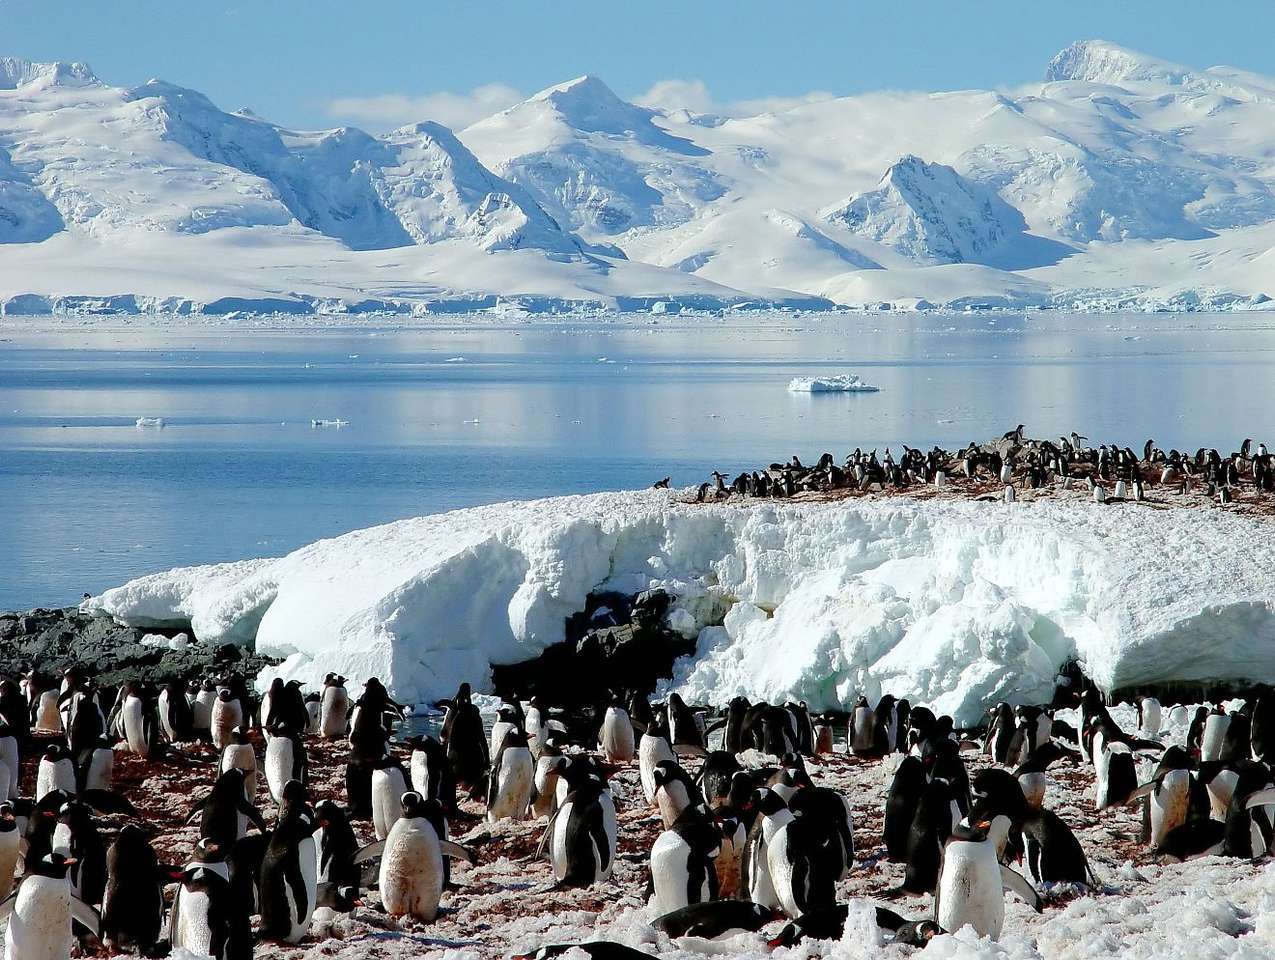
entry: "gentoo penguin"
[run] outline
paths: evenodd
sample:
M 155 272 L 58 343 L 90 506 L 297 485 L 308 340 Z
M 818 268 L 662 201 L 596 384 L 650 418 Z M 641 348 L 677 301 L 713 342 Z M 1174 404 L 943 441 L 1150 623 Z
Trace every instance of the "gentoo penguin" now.
M 908 854 L 909 832 L 927 782 L 922 761 L 915 756 L 905 756 L 895 771 L 888 794 L 884 813 L 883 834 L 888 859 L 895 862 L 906 861 Z
M 346 678 L 334 673 L 330 673 L 326 676 L 320 704 L 320 733 L 327 740 L 338 740 L 346 735 L 347 730 L 350 700 L 345 684 Z
M 135 681 L 129 681 L 121 689 L 121 699 L 118 724 L 120 728 L 118 732 L 122 737 L 130 753 L 143 757 L 149 757 L 156 735 L 155 716 L 140 684 Z
M 307 713 L 307 723 L 305 731 L 307 735 L 316 736 L 321 733 L 322 711 L 321 693 L 314 692 L 306 695 L 304 703 Z
M 1034 881 L 1041 883 L 1065 882 L 1097 886 L 1083 849 L 1069 826 L 1055 814 L 1047 810 L 1037 810 L 1023 821 L 1021 828 L 1024 836 L 1028 868 Z
M 951 834 L 953 826 L 960 818 L 960 812 L 956 805 L 950 785 L 943 778 L 935 778 L 926 783 L 909 829 L 906 859 L 906 870 L 902 888 L 911 893 L 924 893 L 933 890 L 938 879 L 943 844 Z
M 849 909 L 846 903 L 831 908 L 813 911 L 788 923 L 768 944 L 772 948 L 794 946 L 807 937 L 822 940 L 841 940 L 844 936 Z M 934 921 L 926 919 L 911 921 L 884 907 L 876 907 L 876 926 L 890 934 L 885 943 L 922 947 L 943 931 Z
M 440 839 L 426 809 L 430 805 L 437 806 L 436 801 L 426 801 L 416 792 L 410 791 L 402 795 L 400 815 L 383 843 L 380 858 L 379 886 L 385 911 L 392 916 L 409 916 L 428 924 L 435 919 L 445 882 L 443 858 L 447 856 L 472 859 L 467 851 L 450 841 Z
M 191 702 L 192 718 L 192 725 L 194 733 L 201 736 L 210 736 L 212 720 L 212 710 L 218 698 L 217 686 L 212 679 L 207 678 L 198 684 Z
M 63 728 L 59 705 L 60 694 L 57 688 L 42 691 L 34 708 L 34 715 L 33 732 L 46 735 L 63 733 Z
M 686 771 L 675 760 L 665 760 L 656 765 L 652 774 L 655 785 L 655 801 L 661 815 L 666 830 L 679 820 L 687 810 L 703 803 L 703 799 L 699 789 Z
M 720 851 L 722 838 L 705 808 L 697 807 L 689 810 L 671 827 L 658 836 L 650 850 L 650 868 L 656 909 L 662 915 L 689 905 L 718 899 L 718 879 L 714 863 Z
M 258 765 L 255 750 L 247 735 L 242 728 L 235 728 L 231 733 L 231 741 L 222 749 L 219 771 L 224 772 L 231 769 L 243 770 L 245 798 L 252 802 L 256 796 L 258 773 Z
M 742 860 L 743 851 L 747 843 L 747 825 L 742 814 L 735 813 L 725 814 L 719 810 L 716 815 L 716 824 L 721 837 L 721 843 L 714 865 L 718 881 L 718 896 L 722 898 L 733 898 L 738 896 L 740 891 Z
M 249 822 L 264 833 L 268 828 L 261 814 L 246 796 L 244 786 L 245 776 L 242 770 L 231 768 L 221 773 L 209 794 L 195 804 L 186 822 L 193 822 L 198 815 L 200 822 L 200 836 L 217 844 L 224 850 L 230 850 L 246 832 Z
M 320 885 L 328 883 L 338 887 L 353 886 L 357 889 L 360 885 L 361 872 L 353 861 L 359 850 L 359 844 L 344 810 L 331 800 L 323 800 L 315 807 L 316 833 L 317 881 Z
M 532 816 L 536 818 L 551 817 L 557 808 L 559 787 L 563 782 L 560 777 L 569 762 L 562 754 L 560 748 L 551 743 L 546 745 L 536 762 L 532 806 Z
M 874 714 L 868 705 L 866 697 L 860 696 L 850 713 L 849 736 L 851 752 L 857 755 L 872 755 L 876 749 Z
M 0 901 L 8 897 L 12 891 L 14 883 L 16 866 L 21 855 L 22 833 L 18 828 L 17 818 L 13 804 L 6 801 L 0 804 Z
M 20 750 L 18 732 L 18 728 L 4 722 L 0 727 L 0 763 L 5 769 L 5 774 L 0 774 L 5 777 L 6 788 L 4 792 L 0 794 L 0 800 L 17 798 L 19 794 L 20 780 Z
M 116 949 L 134 948 L 143 956 L 152 956 L 161 935 L 165 909 L 163 889 L 165 883 L 177 878 L 162 870 L 144 830 L 132 823 L 125 825 L 106 853 L 107 878 L 102 904 L 102 933 L 104 943 Z
M 1268 763 L 1268 755 L 1271 760 L 1275 760 L 1275 692 L 1263 686 L 1256 698 L 1250 722 L 1251 749 L 1254 758 Z
M 1200 748 L 1200 761 L 1207 761 L 1220 759 L 1227 732 L 1232 720 L 1231 715 L 1218 711 L 1209 714 L 1205 721 Z
M 446 811 L 451 812 L 456 810 L 456 787 L 444 748 L 438 740 L 431 736 L 409 738 L 407 742 L 412 751 L 409 762 L 411 788 L 422 795 L 425 800 L 438 800 Z
M 1160 731 L 1162 720 L 1161 705 L 1156 698 L 1148 696 L 1138 698 L 1136 702 L 1139 726 L 1139 733 L 1143 738 L 1156 738 Z
M 182 948 L 197 956 L 209 956 L 216 960 L 251 960 L 254 948 L 249 914 L 237 900 L 229 877 L 218 869 L 218 865 L 192 865 L 185 870 L 170 914 L 169 939 L 173 948 Z
M 101 931 L 101 919 L 94 908 L 72 894 L 67 876 L 70 865 L 61 854 L 49 853 L 38 859 L 28 859 L 26 873 L 18 891 L 0 904 L 0 923 L 6 923 L 4 960 L 65 960 L 70 956 L 74 941 L 72 922 L 76 921 L 98 936 Z
M 375 834 L 378 840 L 385 840 L 403 810 L 402 799 L 409 791 L 407 775 L 397 759 L 391 756 L 384 756 L 377 761 L 371 775 L 372 817 Z
M 813 729 L 814 752 L 816 756 L 827 756 L 834 754 L 834 743 L 833 730 L 830 724 L 820 720 L 814 724 Z
M 648 803 L 655 804 L 656 786 L 654 776 L 655 767 L 661 762 L 674 761 L 674 754 L 667 733 L 666 724 L 660 715 L 656 714 L 639 741 L 638 753 L 640 781 Z
M 614 865 L 618 831 L 614 802 L 608 785 L 603 777 L 587 764 L 572 764 L 561 774 L 568 791 L 547 828 L 542 846 L 547 846 L 557 885 L 567 887 L 586 887 L 610 878 Z
M 101 903 L 107 880 L 106 846 L 86 804 L 72 800 L 63 804 L 58 813 L 58 822 L 54 829 L 51 844 L 53 852 L 62 855 L 70 865 L 68 876 L 73 894 L 89 904 Z
M 806 819 L 810 825 L 814 851 L 810 860 L 817 872 L 831 877 L 833 883 L 840 881 L 848 874 L 853 864 L 854 853 L 852 816 L 850 806 L 845 797 L 831 787 L 809 786 L 795 793 L 789 805 L 795 817 Z M 813 883 L 819 884 L 816 877 Z
M 81 792 L 90 790 L 101 791 L 109 791 L 113 788 L 114 752 L 109 738 L 103 737 L 89 750 L 82 752 L 76 765 L 77 776 Z
M 276 804 L 281 803 L 283 787 L 290 781 L 296 780 L 304 784 L 308 781 L 308 757 L 299 729 L 288 720 L 280 717 L 277 711 L 271 725 L 271 736 L 266 745 L 264 762 L 267 785 L 272 798 Z
M 778 828 L 766 844 L 767 862 L 771 883 L 780 907 L 791 920 L 814 910 L 830 908 L 835 905 L 835 885 L 838 878 L 829 871 L 820 868 L 820 851 L 824 834 L 814 815 L 796 815 Z
M 538 758 L 543 747 L 548 738 L 550 729 L 549 711 L 538 696 L 531 699 L 524 712 L 523 728 L 527 737 L 527 746 L 534 759 Z
M 935 920 L 944 930 L 958 930 L 967 925 L 971 926 L 977 936 L 999 939 L 1004 921 L 1004 890 L 1009 890 L 1022 898 L 1039 913 L 1041 909 L 1039 896 L 1023 877 L 999 862 L 996 850 L 1006 842 L 1011 825 L 1009 818 L 1000 814 L 989 823 L 985 821 L 971 828 L 957 824 L 944 849 L 940 875 L 935 891 Z
M 668 698 L 667 705 L 668 731 L 670 743 L 675 755 L 690 756 L 704 756 L 703 736 L 694 714 L 677 693 L 671 693 Z
M 733 930 L 757 931 L 776 918 L 774 909 L 746 900 L 717 900 L 688 906 L 656 918 L 651 924 L 654 928 L 675 939 L 685 936 L 713 939 Z
M 244 713 L 242 705 L 229 687 L 221 687 L 217 691 L 216 699 L 212 705 L 210 712 L 210 729 L 213 747 L 220 752 L 228 743 L 232 742 L 232 731 L 236 728 L 244 725 Z
M 749 831 L 741 866 L 743 890 L 751 901 L 773 910 L 781 907 L 770 873 L 767 845 L 773 836 L 793 819 L 793 815 L 780 795 L 772 790 L 764 788 L 755 792 L 752 801 L 755 818 Z
M 712 751 L 707 756 L 699 771 L 698 778 L 704 798 L 710 808 L 715 810 L 731 802 L 731 793 L 735 780 L 735 775 L 743 770 L 735 754 L 725 751 Z
M 316 903 L 318 862 L 313 834 L 318 827 L 307 801 L 306 789 L 299 780 L 291 780 L 283 787 L 279 815 L 269 838 L 259 872 L 261 911 L 261 937 L 297 944 L 308 932 Z M 275 726 L 278 730 L 290 724 L 276 713 Z
M 1097 728 L 1090 742 L 1095 770 L 1095 809 L 1099 810 L 1126 804 L 1138 787 L 1134 757 L 1128 746 L 1119 742 L 1108 744 L 1105 731 L 1098 722 L 1098 718 L 1094 718 Z
M 610 763 L 627 763 L 635 758 L 635 742 L 634 729 L 628 714 L 618 700 L 608 707 L 604 716 L 599 737 L 599 743 L 604 756 Z
M 526 818 L 534 794 L 535 762 L 529 744 L 530 739 L 528 734 L 516 728 L 507 730 L 498 750 L 494 754 L 488 780 L 487 801 L 487 819 L 490 824 L 503 819 L 521 820 Z
M 445 719 L 442 739 L 447 751 L 447 757 L 457 784 L 470 788 L 472 794 L 483 782 L 490 765 L 490 753 L 482 719 L 477 707 L 470 701 L 469 684 L 463 684 L 449 706 Z
M 496 717 L 493 722 L 489 738 L 489 756 L 494 759 L 504 741 L 506 733 L 512 730 L 520 728 L 520 722 L 518 718 L 519 710 L 511 703 L 502 703 L 498 708 Z
M 78 793 L 78 786 L 74 762 L 68 750 L 60 744 L 53 743 L 48 745 L 38 765 L 35 798 L 37 804 L 47 795 L 54 791 L 63 791 L 70 794 Z
M 194 721 L 191 704 L 186 698 L 181 684 L 177 682 L 168 682 L 160 691 L 157 702 L 157 712 L 162 732 L 170 743 L 185 742 L 191 740 L 194 734 Z

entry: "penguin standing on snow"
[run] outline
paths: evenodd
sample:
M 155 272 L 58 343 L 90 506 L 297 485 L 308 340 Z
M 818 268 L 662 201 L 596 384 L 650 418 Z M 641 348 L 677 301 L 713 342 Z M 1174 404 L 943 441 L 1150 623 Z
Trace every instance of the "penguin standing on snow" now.
M 567 887 L 586 887 L 610 878 L 614 865 L 618 831 L 614 802 L 608 784 L 589 764 L 570 764 L 561 777 L 568 791 L 547 828 L 542 846 L 547 847 L 557 885 Z
M 487 795 L 487 819 L 490 824 L 503 819 L 521 820 L 526 818 L 534 793 L 535 761 L 530 750 L 528 734 L 517 728 L 507 730 L 500 746 L 494 757 L 489 775 Z
M 175 877 L 160 867 L 155 853 L 144 831 L 134 824 L 126 824 L 108 850 L 106 857 L 107 879 L 102 904 L 102 927 L 104 943 L 117 949 L 135 948 L 144 956 L 153 955 L 163 927 L 164 909 L 163 885 Z
M 378 845 L 380 856 L 379 887 L 386 912 L 392 916 L 409 916 L 428 924 L 435 919 L 445 882 L 443 857 L 449 856 L 471 859 L 467 851 L 455 844 L 440 838 L 425 808 L 437 803 L 425 800 L 416 792 L 407 792 L 402 796 L 400 816 L 395 822 L 384 842 Z M 357 860 L 366 856 L 368 852 L 361 852 Z
M 836 878 L 830 870 L 820 869 L 819 859 L 823 836 L 815 815 L 796 815 L 780 827 L 767 842 L 767 863 L 772 885 L 780 907 L 791 920 L 813 911 L 835 906 L 835 890 Z
M 375 834 L 378 840 L 385 840 L 402 810 L 402 797 L 409 791 L 407 775 L 397 759 L 391 756 L 384 756 L 377 761 L 371 777 L 372 809 L 372 817 Z
M 876 751 L 875 722 L 874 713 L 868 705 L 866 697 L 860 696 L 850 714 L 849 737 L 851 752 L 857 755 L 871 756 Z
M 5 923 L 5 960 L 63 960 L 70 956 L 74 941 L 72 926 L 73 919 L 97 936 L 101 930 L 101 919 L 94 908 L 71 893 L 67 876 L 69 864 L 61 854 L 49 853 L 38 859 L 31 858 L 26 865 L 26 874 L 17 892 L 0 904 L 0 923 Z
M 272 735 L 267 744 L 264 759 L 267 784 L 272 798 L 276 804 L 281 803 L 283 787 L 289 782 L 295 780 L 305 784 L 308 780 L 308 756 L 299 730 L 289 721 L 280 717 L 276 711 L 271 730 Z
M 345 686 L 346 678 L 334 673 L 329 673 L 326 677 L 320 703 L 320 733 L 327 740 L 337 740 L 345 736 L 347 729 L 350 700 Z
M 1039 896 L 1024 878 L 999 862 L 996 851 L 1006 843 L 1011 825 L 1008 817 L 999 814 L 990 822 L 983 821 L 973 827 L 957 825 L 945 846 L 939 879 L 935 891 L 935 921 L 945 930 L 958 930 L 969 924 L 978 936 L 998 940 L 1004 923 L 1004 890 L 1009 890 L 1022 898 L 1039 913 L 1041 909 Z
M 661 915 L 693 904 L 718 899 L 718 877 L 714 865 L 721 848 L 722 837 L 705 808 L 697 807 L 689 810 L 670 828 L 659 835 L 650 850 L 650 869 L 656 907 Z
M 290 780 L 283 789 L 278 819 L 268 841 L 259 874 L 261 909 L 261 933 L 262 937 L 297 944 L 308 932 L 316 903 L 318 861 L 313 834 L 317 826 L 307 800 L 305 787 L 299 780 Z

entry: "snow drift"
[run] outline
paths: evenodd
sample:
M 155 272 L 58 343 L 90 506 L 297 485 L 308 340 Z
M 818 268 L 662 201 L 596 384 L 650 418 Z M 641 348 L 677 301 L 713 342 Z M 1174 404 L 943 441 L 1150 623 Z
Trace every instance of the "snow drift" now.
M 698 642 L 696 655 L 679 661 L 671 684 L 689 699 L 719 703 L 736 694 L 772 699 L 804 698 L 819 710 L 890 692 L 973 721 L 989 700 L 1038 701 L 1050 698 L 1056 668 L 1073 655 L 1105 689 L 1166 681 L 1238 678 L 1275 681 L 1275 549 L 1270 522 L 1207 509 L 1158 510 L 1083 502 L 992 503 L 872 497 L 831 503 L 695 506 L 654 491 L 508 503 L 395 522 L 309 545 L 283 558 L 178 569 L 136 580 L 84 602 L 86 610 L 139 626 L 189 628 L 201 642 L 255 643 L 259 651 L 287 658 L 276 673 L 318 685 L 331 669 L 359 680 L 378 674 L 405 700 L 422 702 L 449 695 L 463 679 L 490 690 L 490 665 L 523 662 L 563 638 L 564 622 L 600 587 L 630 592 L 658 586 L 674 596 L 670 626 Z

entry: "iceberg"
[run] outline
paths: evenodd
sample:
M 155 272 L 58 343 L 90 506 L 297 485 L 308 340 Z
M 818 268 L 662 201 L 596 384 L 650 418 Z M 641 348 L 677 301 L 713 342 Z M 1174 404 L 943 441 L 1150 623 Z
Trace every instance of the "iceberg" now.
M 791 379 L 788 385 L 788 391 L 795 393 L 851 392 L 878 392 L 880 387 L 863 382 L 857 374 L 816 377 L 799 377 Z
M 241 643 L 285 660 L 259 679 L 296 678 L 318 688 L 329 670 L 359 681 L 379 675 L 404 702 L 425 703 L 450 695 L 462 680 L 491 693 L 491 667 L 527 662 L 564 637 L 564 623 L 598 590 L 662 589 L 673 597 L 669 625 L 696 643 L 695 653 L 676 662 L 668 687 L 692 701 L 720 703 L 737 694 L 774 701 L 803 698 L 820 711 L 889 693 L 934 706 L 968 725 L 994 700 L 1037 702 L 1051 698 L 1057 668 L 1074 656 L 1098 685 L 1108 691 L 1148 684 L 1214 680 L 1275 681 L 1275 525 L 1272 520 L 1213 509 L 1161 509 L 1078 500 L 1006 503 L 896 496 L 800 503 L 690 504 L 671 491 L 643 491 L 512 502 L 399 521 L 311 544 L 281 558 L 171 570 L 135 580 L 85 601 L 83 609 L 141 627 L 189 630 L 201 643 Z

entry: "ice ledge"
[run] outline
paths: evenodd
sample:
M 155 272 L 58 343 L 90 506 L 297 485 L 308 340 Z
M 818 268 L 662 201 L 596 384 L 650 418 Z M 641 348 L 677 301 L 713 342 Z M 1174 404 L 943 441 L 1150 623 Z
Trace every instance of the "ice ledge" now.
M 280 559 L 177 569 L 130 582 L 85 602 L 85 609 L 141 626 L 190 626 L 203 642 L 254 642 L 260 651 L 290 657 L 279 672 L 318 685 L 330 669 L 356 679 L 379 674 L 401 698 L 420 702 L 446 696 L 464 679 L 486 689 L 491 665 L 528 660 L 562 638 L 564 621 L 593 590 L 661 587 L 677 597 L 670 621 L 699 642 L 696 656 L 679 662 L 673 684 L 694 700 L 721 702 L 735 693 L 772 699 L 804 698 L 820 709 L 887 692 L 934 705 L 968 722 L 992 699 L 1047 700 L 1057 666 L 1074 654 L 1103 688 L 1198 679 L 1275 680 L 1275 523 L 1216 510 L 1102 506 L 1079 502 L 989 503 L 884 497 L 806 504 L 688 505 L 663 492 L 640 492 L 509 503 L 396 522 L 313 544 Z

